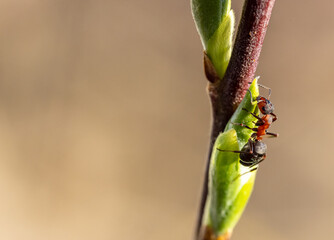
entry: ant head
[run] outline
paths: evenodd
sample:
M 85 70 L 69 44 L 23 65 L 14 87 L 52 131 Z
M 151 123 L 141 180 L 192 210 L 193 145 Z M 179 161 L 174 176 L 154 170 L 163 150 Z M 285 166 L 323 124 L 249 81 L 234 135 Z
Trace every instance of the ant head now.
M 260 113 L 267 115 L 265 114 L 270 114 L 274 112 L 274 105 L 267 99 L 263 97 L 258 97 L 258 104 L 259 110 L 262 112 Z
M 265 155 L 267 150 L 267 146 L 264 142 L 258 141 L 256 141 L 254 145 L 254 152 L 257 154 L 261 155 Z

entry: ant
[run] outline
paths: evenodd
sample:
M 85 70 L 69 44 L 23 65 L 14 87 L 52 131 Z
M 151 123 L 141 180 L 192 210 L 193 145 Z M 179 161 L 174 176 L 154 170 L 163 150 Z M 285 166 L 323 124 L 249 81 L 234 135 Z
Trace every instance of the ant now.
M 250 170 L 242 174 L 237 176 L 233 181 L 245 174 L 252 172 L 258 169 L 258 164 L 264 160 L 265 160 L 266 156 L 267 145 L 263 142 L 259 140 L 250 138 L 248 141 L 241 150 L 242 151 L 228 150 L 224 150 L 217 148 L 218 151 L 224 152 L 228 152 L 239 153 L 240 155 L 240 163 L 244 166 L 249 168 Z
M 251 114 L 258 121 L 254 123 L 258 128 L 252 128 L 242 123 L 233 123 L 233 124 L 242 126 L 255 132 L 251 136 L 248 141 L 243 147 L 241 151 L 229 150 L 224 150 L 217 148 L 218 151 L 227 152 L 239 153 L 240 163 L 242 165 L 249 168 L 249 171 L 237 176 L 233 181 L 242 176 L 246 174 L 254 171 L 258 169 L 258 164 L 266 159 L 266 154 L 267 146 L 262 140 L 262 136 L 267 135 L 274 137 L 278 137 L 278 134 L 269 132 L 267 130 L 273 122 L 277 120 L 277 116 L 273 113 L 274 109 L 274 106 L 269 100 L 271 93 L 271 89 L 262 85 L 258 84 L 258 86 L 262 87 L 270 91 L 269 92 L 268 98 L 262 97 L 264 96 L 259 96 L 255 99 L 257 103 L 259 109 L 263 116 L 261 117 L 249 111 L 245 108 L 241 109 Z M 254 105 L 252 94 L 250 90 L 248 90 L 250 94 L 251 102 Z
M 233 123 L 233 124 L 242 126 L 248 129 L 255 131 L 255 132 L 251 137 L 251 138 L 255 138 L 257 140 L 262 140 L 262 136 L 265 135 L 269 135 L 273 137 L 278 137 L 278 134 L 269 132 L 267 132 L 267 130 L 273 122 L 277 120 L 277 116 L 273 113 L 274 109 L 273 105 L 269 100 L 271 93 L 271 89 L 262 85 L 258 84 L 260 86 L 264 88 L 269 90 L 269 94 L 268 98 L 263 97 L 259 95 L 256 99 L 259 109 L 264 116 L 262 117 L 258 116 L 244 108 L 241 110 L 243 110 L 249 113 L 253 116 L 259 120 L 254 124 L 259 128 L 252 128 L 242 123 Z M 248 90 L 250 94 L 250 97 L 253 105 L 253 98 L 250 90 Z

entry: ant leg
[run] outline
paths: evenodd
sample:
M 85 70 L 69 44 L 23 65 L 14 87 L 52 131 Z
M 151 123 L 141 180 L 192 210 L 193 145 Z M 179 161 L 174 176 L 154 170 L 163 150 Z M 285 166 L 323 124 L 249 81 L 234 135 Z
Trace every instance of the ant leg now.
M 273 113 L 270 113 L 270 115 L 272 115 L 274 117 L 272 121 L 273 122 L 277 120 L 277 116 Z
M 260 121 L 264 123 L 262 119 L 263 118 L 261 118 L 255 114 L 249 111 L 245 108 L 243 108 L 241 109 L 249 113 Z
M 240 153 L 248 154 L 252 155 L 253 151 L 253 147 L 251 143 L 251 141 L 250 139 L 248 144 L 250 144 L 250 152 L 235 150 L 225 150 L 217 148 L 215 149 L 222 152 L 228 152 L 237 153 L 242 154 Z M 256 165 L 257 163 L 255 164 L 253 164 L 249 167 L 252 167 Z
M 248 154 L 252 155 L 254 151 L 254 145 L 252 144 L 253 142 L 251 138 L 250 138 L 247 143 L 249 146 L 250 151 L 249 152 L 247 151 L 248 152 L 244 151 L 232 150 L 224 150 L 217 148 L 215 149 L 222 152 L 228 152 L 239 153 L 239 154 L 241 153 Z M 264 160 L 261 160 L 261 161 L 254 163 L 249 167 L 252 167 L 256 165 L 260 162 Z
M 263 88 L 268 90 L 269 92 L 268 98 L 266 99 L 269 99 L 271 95 L 271 88 L 265 86 L 260 84 L 257 85 Z
M 258 131 L 258 128 L 252 128 L 242 123 L 231 123 L 234 125 L 238 125 L 246 128 L 256 132 Z
M 255 162 L 251 165 L 248 167 L 251 168 L 257 166 L 258 164 L 265 160 L 265 158 L 264 158 L 259 161 Z
M 258 103 L 257 100 L 257 98 L 254 102 L 251 91 L 248 89 L 247 91 L 249 92 L 251 101 L 251 104 L 254 105 Z
M 251 139 L 255 139 L 257 136 L 257 132 L 255 132 L 251 135 Z
M 215 149 L 222 152 L 227 152 L 240 153 L 248 153 L 248 152 L 233 150 L 224 150 L 217 148 Z
M 269 135 L 269 137 L 275 137 L 275 138 L 279 136 L 279 134 L 275 133 L 267 132 L 266 130 L 266 135 Z
M 252 154 L 254 151 L 254 141 L 253 143 L 252 138 L 250 138 L 249 140 L 248 138 L 248 143 L 250 151 L 249 150 L 249 154 Z
M 252 172 L 258 169 L 258 167 L 254 168 L 248 171 L 238 175 L 237 177 L 232 180 L 232 182 L 233 182 L 239 178 L 240 177 L 244 175 Z

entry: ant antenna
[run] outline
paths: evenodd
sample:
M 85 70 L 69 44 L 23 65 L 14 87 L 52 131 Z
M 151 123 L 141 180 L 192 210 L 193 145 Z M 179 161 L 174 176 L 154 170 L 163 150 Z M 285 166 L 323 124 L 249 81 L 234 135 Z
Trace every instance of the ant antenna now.
M 247 91 L 249 92 L 251 100 L 251 104 L 254 105 L 255 100 L 254 102 L 251 91 L 248 89 Z M 257 104 L 258 103 L 266 101 L 264 100 L 259 99 L 259 96 L 256 100 Z
M 267 97 L 268 101 L 271 95 L 271 88 L 265 86 L 260 84 L 257 85 L 263 88 L 268 90 L 269 92 L 268 99 Z
M 249 92 L 251 101 L 251 104 L 254 105 L 254 103 L 251 91 L 248 89 L 246 90 Z

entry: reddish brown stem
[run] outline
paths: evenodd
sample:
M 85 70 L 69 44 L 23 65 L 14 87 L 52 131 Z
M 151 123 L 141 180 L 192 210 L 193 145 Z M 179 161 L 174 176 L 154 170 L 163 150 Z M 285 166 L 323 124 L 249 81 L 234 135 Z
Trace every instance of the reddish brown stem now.
M 201 227 L 201 223 L 208 191 L 208 173 L 212 147 L 219 133 L 223 131 L 228 121 L 231 117 L 234 111 L 243 98 L 249 86 L 249 82 L 253 80 L 262 46 L 275 0 L 245 0 L 242 14 L 230 61 L 223 80 L 209 79 L 208 92 L 211 101 L 213 118 L 209 152 L 205 175 L 202 197 L 199 213 L 196 232 L 196 237 L 198 240 Z

